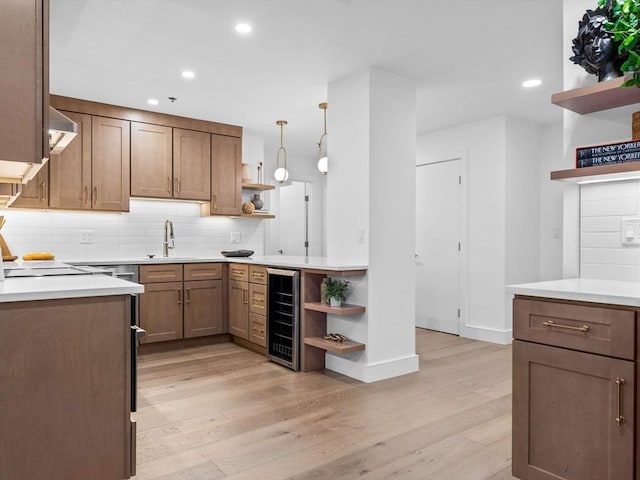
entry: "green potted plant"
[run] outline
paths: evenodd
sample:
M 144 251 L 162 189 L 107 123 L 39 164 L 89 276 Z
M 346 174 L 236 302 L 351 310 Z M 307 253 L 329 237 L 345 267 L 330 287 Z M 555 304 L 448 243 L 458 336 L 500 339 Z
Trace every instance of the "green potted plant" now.
M 640 87 L 640 0 L 598 0 L 599 8 L 610 8 L 609 21 L 605 25 L 605 29 L 613 35 L 618 47 L 618 53 L 626 59 L 620 68 L 624 72 L 629 72 L 633 74 L 632 78 L 626 81 L 622 85 L 623 87 L 632 86 L 636 86 Z
M 348 288 L 349 282 L 345 280 L 336 280 L 328 278 L 326 283 L 326 287 L 324 291 L 325 300 L 329 299 L 330 306 L 335 307 L 341 306 L 342 302 L 346 301 L 347 296 L 346 295 Z

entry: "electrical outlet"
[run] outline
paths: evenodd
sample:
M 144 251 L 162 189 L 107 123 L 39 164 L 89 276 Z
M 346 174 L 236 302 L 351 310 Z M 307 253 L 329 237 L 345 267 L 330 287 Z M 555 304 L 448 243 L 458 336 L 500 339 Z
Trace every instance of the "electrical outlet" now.
M 240 232 L 231 232 L 230 237 L 230 242 L 233 243 L 240 243 L 241 241 L 241 236 Z
M 358 228 L 356 234 L 356 243 L 359 244 L 364 244 L 364 228 Z
M 93 244 L 94 242 L 94 231 L 92 230 L 81 230 L 80 233 L 80 243 L 83 244 Z

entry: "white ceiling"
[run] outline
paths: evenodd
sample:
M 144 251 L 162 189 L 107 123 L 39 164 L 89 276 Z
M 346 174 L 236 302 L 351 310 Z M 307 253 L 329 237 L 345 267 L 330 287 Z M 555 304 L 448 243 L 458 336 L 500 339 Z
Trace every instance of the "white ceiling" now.
M 562 0 L 51 0 L 51 93 L 244 126 L 247 131 L 265 136 L 265 148 L 276 150 L 279 140 L 278 119 L 286 119 L 285 144 L 290 152 L 314 157 L 322 127 L 322 113 L 317 104 L 326 100 L 328 82 L 372 65 L 417 80 L 417 134 L 498 114 L 514 114 L 542 123 L 561 119 L 561 109 L 550 104 L 550 95 L 562 89 L 562 67 L 572 53 L 562 51 Z M 253 32 L 245 37 L 237 34 L 233 27 L 239 20 L 252 24 Z M 543 86 L 527 90 L 519 86 L 523 80 L 533 77 L 542 78 Z M 195 71 L 196 79 L 186 80 L 179 75 L 184 68 Z M 161 102 L 154 108 L 145 102 L 152 96 Z M 179 99 L 173 104 L 166 99 L 171 95 Z

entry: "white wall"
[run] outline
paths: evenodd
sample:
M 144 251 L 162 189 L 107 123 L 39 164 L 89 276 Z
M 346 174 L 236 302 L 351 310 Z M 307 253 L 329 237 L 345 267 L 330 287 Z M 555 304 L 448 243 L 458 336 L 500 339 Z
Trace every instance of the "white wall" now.
M 259 220 L 239 218 L 200 217 L 200 204 L 193 202 L 161 201 L 131 199 L 130 213 L 88 213 L 8 209 L 2 211 L 7 223 L 2 229 L 2 233 L 12 253 L 19 256 L 33 251 L 49 251 L 55 254 L 57 259 L 70 261 L 144 258 L 148 254 L 162 255 L 163 227 L 166 218 L 174 223 L 176 249 L 170 252 L 170 257 L 209 256 L 219 256 L 221 250 L 250 249 L 261 255 L 264 247 L 264 222 L 269 220 Z M 80 233 L 83 229 L 93 231 L 95 239 L 93 244 L 80 244 Z M 241 244 L 230 243 L 230 232 L 240 232 Z
M 587 278 L 639 282 L 640 250 L 638 245 L 623 245 L 621 240 L 621 223 L 623 218 L 638 218 L 640 214 L 640 181 L 628 181 L 582 185 L 580 193 L 580 277 Z
M 563 223 L 563 197 L 564 183 L 550 180 L 550 172 L 562 169 L 563 161 L 563 131 L 561 121 L 543 126 L 540 142 L 539 156 L 540 206 L 540 233 L 539 281 L 562 279 Z
M 468 281 L 465 292 L 468 308 L 465 325 L 461 325 L 461 336 L 503 343 L 511 341 L 511 310 L 510 299 L 505 293 L 505 286 L 510 283 L 536 281 L 540 275 L 541 186 L 539 181 L 541 166 L 541 143 L 544 139 L 542 126 L 519 118 L 499 116 L 418 136 L 416 164 L 430 163 L 448 157 L 461 156 L 466 150 L 468 159 L 467 249 Z M 544 154 L 553 154 L 551 143 Z

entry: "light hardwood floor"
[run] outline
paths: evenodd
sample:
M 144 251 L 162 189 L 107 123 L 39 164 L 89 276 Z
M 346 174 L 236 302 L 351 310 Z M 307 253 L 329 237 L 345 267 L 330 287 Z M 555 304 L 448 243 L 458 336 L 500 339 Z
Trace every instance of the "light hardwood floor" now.
M 417 329 L 416 347 L 420 357 L 420 372 L 366 385 L 334 373 L 295 373 L 238 346 L 228 343 L 162 353 L 145 354 L 139 358 L 138 443 L 138 480 L 327 480 L 331 479 L 396 480 L 511 480 L 511 347 L 462 339 L 455 336 Z

